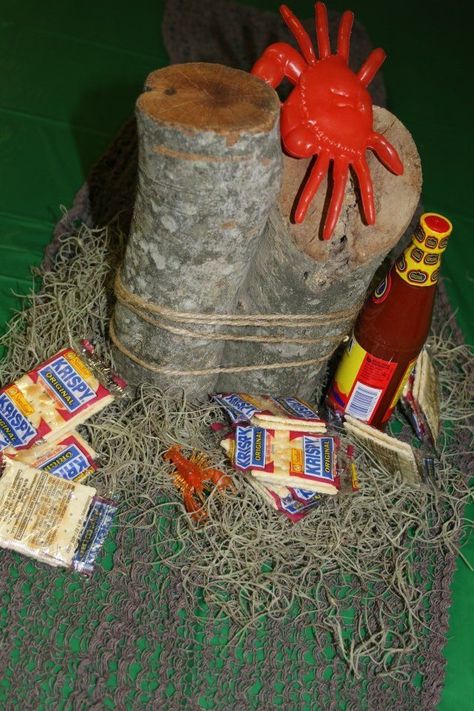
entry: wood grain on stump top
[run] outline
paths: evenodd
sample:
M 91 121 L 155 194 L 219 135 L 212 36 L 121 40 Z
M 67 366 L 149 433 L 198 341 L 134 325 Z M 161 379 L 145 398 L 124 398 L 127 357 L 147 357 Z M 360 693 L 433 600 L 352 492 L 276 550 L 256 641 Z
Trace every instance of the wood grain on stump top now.
M 155 120 L 186 129 L 193 132 L 212 131 L 221 134 L 246 132 L 257 133 L 269 131 L 275 122 L 275 115 L 279 115 L 279 102 L 277 94 L 273 91 L 260 79 L 252 76 L 245 72 L 217 64 L 192 63 L 173 65 L 152 73 L 148 76 L 145 86 L 145 93 L 140 96 L 136 106 Z

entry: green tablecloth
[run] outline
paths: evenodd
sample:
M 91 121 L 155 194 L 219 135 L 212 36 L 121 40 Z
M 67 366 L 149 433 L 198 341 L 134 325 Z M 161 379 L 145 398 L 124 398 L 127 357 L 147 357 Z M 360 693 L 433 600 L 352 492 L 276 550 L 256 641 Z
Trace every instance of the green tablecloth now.
M 0 197 L 0 322 L 4 324 L 19 301 L 11 292 L 24 293 L 31 287 L 30 265 L 38 264 L 63 206 L 69 206 L 93 161 L 98 158 L 131 111 L 148 72 L 167 63 L 160 28 L 164 6 L 163 0 L 102 0 L 96 3 L 52 0 L 46 2 L 0 0 L 0 118 L 0 163 L 2 174 Z M 468 4 L 459 0 L 450 4 L 425 0 L 387 4 L 359 0 L 351 5 L 375 42 L 386 49 L 389 57 L 384 68 L 390 107 L 413 133 L 421 154 L 424 173 L 424 201 L 426 208 L 444 213 L 454 222 L 455 234 L 444 261 L 443 273 L 453 305 L 458 309 L 458 319 L 468 341 L 474 344 L 474 327 L 471 286 L 474 275 L 474 251 L 470 244 L 474 215 L 470 167 L 474 161 L 471 123 L 473 115 L 471 21 Z M 473 709 L 474 700 L 474 639 L 472 635 L 474 576 L 460 560 L 454 583 L 449 640 L 445 651 L 449 663 L 440 711 Z M 290 6 L 301 18 L 312 14 L 312 2 L 294 1 Z M 245 3 L 276 11 L 278 2 L 249 0 Z M 464 552 L 474 563 L 474 541 Z M 347 9 L 338 2 L 332 9 Z

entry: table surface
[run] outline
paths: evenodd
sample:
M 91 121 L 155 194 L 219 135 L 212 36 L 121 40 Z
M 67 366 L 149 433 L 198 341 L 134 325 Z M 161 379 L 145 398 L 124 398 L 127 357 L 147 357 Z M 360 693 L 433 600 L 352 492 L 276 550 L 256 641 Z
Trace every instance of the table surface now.
M 63 206 L 68 207 L 91 167 L 132 111 L 148 72 L 168 63 L 160 31 L 164 5 L 163 0 L 102 0 L 94 3 L 56 0 L 40 3 L 30 0 L 0 0 L 0 120 L 0 163 L 3 179 L 0 194 L 0 325 L 20 306 L 17 294 L 25 294 L 31 286 L 30 266 L 39 264 Z M 474 162 L 471 122 L 473 114 L 471 20 L 469 4 L 461 0 L 446 3 L 435 0 L 384 4 L 369 0 L 355 0 L 350 5 L 377 45 L 383 46 L 389 55 L 384 70 L 390 107 L 412 132 L 421 154 L 424 176 L 423 198 L 426 209 L 445 213 L 454 223 L 454 236 L 444 259 L 443 274 L 451 301 L 467 341 L 474 344 L 474 320 L 471 294 L 474 275 L 474 251 L 470 244 L 474 215 L 470 167 Z M 439 711 L 467 711 L 473 708 L 474 691 L 473 574 L 460 559 L 454 581 L 449 637 L 445 652 L 448 662 L 445 685 Z M 309 1 L 293 0 L 289 5 L 300 18 L 311 16 L 313 5 Z M 268 0 L 242 0 L 246 4 L 276 11 L 279 3 Z M 474 565 L 474 540 L 463 551 Z M 338 0 L 331 8 L 345 10 Z

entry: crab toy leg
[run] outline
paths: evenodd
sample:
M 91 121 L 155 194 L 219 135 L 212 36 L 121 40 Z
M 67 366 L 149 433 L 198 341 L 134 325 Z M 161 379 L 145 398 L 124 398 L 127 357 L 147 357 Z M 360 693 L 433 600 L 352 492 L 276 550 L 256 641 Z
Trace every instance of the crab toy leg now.
M 353 12 L 349 11 L 345 11 L 342 16 L 338 31 L 337 46 L 337 55 L 338 53 L 347 65 L 348 65 L 350 49 L 350 40 L 354 18 Z
M 308 65 L 316 65 L 317 60 L 311 40 L 305 29 L 299 20 L 286 5 L 280 5 L 280 12 L 283 19 L 294 36 Z

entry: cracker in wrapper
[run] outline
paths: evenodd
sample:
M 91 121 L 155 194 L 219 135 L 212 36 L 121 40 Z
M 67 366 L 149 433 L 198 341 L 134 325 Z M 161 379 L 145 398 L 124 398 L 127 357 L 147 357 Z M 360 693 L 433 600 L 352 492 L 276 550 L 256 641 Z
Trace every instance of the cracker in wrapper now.
M 0 390 L 0 451 L 11 453 L 26 449 L 39 442 L 50 440 L 65 432 L 71 430 L 110 403 L 118 393 L 123 390 L 122 381 L 113 382 L 105 368 L 104 373 L 105 384 L 98 377 L 97 359 L 85 348 L 80 354 L 71 348 L 65 348 L 21 377 L 12 384 Z
M 110 390 L 103 385 L 81 357 L 72 348 L 66 348 L 40 364 L 15 383 L 26 399 L 35 409 L 33 415 L 37 421 L 44 419 L 52 431 L 57 431 L 80 423 L 112 401 L 114 396 Z
M 307 516 L 310 512 L 319 506 L 322 502 L 324 498 L 322 494 L 318 494 L 313 492 L 307 492 L 311 495 L 307 497 L 305 503 L 295 496 L 293 489 L 287 489 L 287 494 L 279 497 L 278 510 L 286 516 L 290 520 L 295 523 Z
M 295 523 L 302 519 L 322 502 L 323 496 L 314 492 L 303 491 L 276 486 L 272 487 L 264 482 L 260 482 L 250 474 L 248 480 L 252 486 L 273 509 L 282 513 L 288 519 Z
M 341 488 L 336 463 L 337 451 L 339 447 L 339 438 L 331 435 L 300 431 L 267 429 L 262 427 L 247 427 L 237 426 L 234 431 L 222 440 L 221 444 L 228 453 L 233 465 L 238 469 L 251 472 L 254 477 L 270 486 L 285 486 L 334 495 Z
M 340 437 L 327 433 L 327 423 L 321 419 L 315 408 L 306 402 L 295 397 L 274 397 L 266 395 L 255 396 L 242 393 L 222 393 L 212 396 L 227 412 L 234 427 L 221 442 L 235 468 L 246 473 L 249 482 L 275 510 L 279 511 L 295 523 L 324 501 L 324 495 L 356 493 L 359 489 L 354 461 L 354 449 L 352 445 L 341 446 Z
M 398 440 L 356 419 L 346 415 L 344 425 L 345 430 L 356 438 L 373 457 L 374 461 L 382 466 L 389 472 L 399 471 L 406 482 L 413 485 L 418 485 L 421 480 L 419 465 L 413 449 L 409 444 Z
M 26 464 L 4 457 L 2 461 L 3 472 L 0 481 L 0 546 L 13 550 L 53 566 L 71 567 L 83 525 L 96 491 L 91 487 L 67 481 L 42 471 L 34 469 Z
M 326 432 L 326 423 L 320 418 L 318 413 L 312 405 L 296 397 L 274 397 L 267 395 L 252 395 L 244 393 L 219 393 L 212 396 L 213 400 L 219 403 L 227 413 L 233 424 L 242 424 L 246 423 L 258 426 L 282 430 L 297 429 L 301 431 Z
M 50 442 L 28 449 L 19 451 L 14 457 L 16 461 L 23 462 L 31 466 L 69 481 L 81 481 L 97 470 L 97 454 L 77 431 L 63 433 Z

